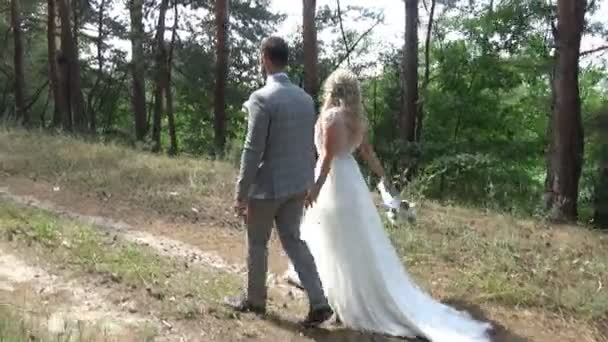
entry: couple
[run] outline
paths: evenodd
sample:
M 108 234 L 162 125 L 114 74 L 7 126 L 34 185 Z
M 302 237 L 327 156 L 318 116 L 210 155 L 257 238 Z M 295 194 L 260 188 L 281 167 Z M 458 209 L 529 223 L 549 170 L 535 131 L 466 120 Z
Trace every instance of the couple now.
M 248 284 L 245 296 L 228 302 L 237 309 L 263 314 L 266 310 L 267 289 L 266 284 L 268 246 L 272 224 L 276 223 L 281 242 L 290 259 L 309 298 L 310 311 L 304 323 L 309 326 L 316 326 L 331 318 L 335 312 L 344 325 L 352 329 L 401 337 L 423 337 L 434 342 L 489 341 L 490 324 L 476 321 L 468 316 L 436 301 L 417 286 L 407 273 L 389 239 L 385 234 L 381 220 L 353 153 L 357 150 L 378 176 L 383 177 L 384 171 L 367 139 L 367 125 L 358 82 L 354 74 L 341 70 L 335 72 L 325 81 L 321 114 L 316 121 L 313 99 L 301 89 L 290 82 L 285 72 L 288 60 L 288 47 L 285 41 L 275 36 L 264 40 L 261 50 L 262 71 L 268 75 L 265 86 L 252 94 L 244 106 L 248 113 L 248 128 L 237 185 L 235 210 L 246 219 L 248 246 Z M 315 147 L 319 154 L 319 161 L 315 163 Z

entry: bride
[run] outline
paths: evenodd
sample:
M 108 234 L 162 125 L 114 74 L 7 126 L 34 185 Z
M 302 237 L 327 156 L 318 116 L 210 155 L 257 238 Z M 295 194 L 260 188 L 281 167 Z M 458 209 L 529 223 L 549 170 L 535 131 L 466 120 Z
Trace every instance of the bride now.
M 384 229 L 378 212 L 353 154 L 357 149 L 377 175 L 384 177 L 384 171 L 367 139 L 367 123 L 362 103 L 359 84 L 354 74 L 344 70 L 337 70 L 329 77 L 324 86 L 324 104 L 316 126 L 315 141 L 320 156 L 316 172 L 317 180 L 307 199 L 308 210 L 303 220 L 301 232 L 302 238 L 308 245 L 316 261 L 319 274 L 331 306 L 344 325 L 352 329 L 409 338 L 424 337 L 434 342 L 489 341 L 488 333 L 491 328 L 490 324 L 474 320 L 468 315 L 436 301 L 416 285 L 404 268 Z

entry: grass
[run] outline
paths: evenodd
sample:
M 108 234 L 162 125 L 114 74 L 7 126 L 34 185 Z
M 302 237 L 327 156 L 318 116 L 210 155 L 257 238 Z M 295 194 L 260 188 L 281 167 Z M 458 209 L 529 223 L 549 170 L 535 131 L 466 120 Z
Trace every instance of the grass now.
M 121 241 L 90 226 L 59 218 L 52 214 L 42 210 L 17 207 L 11 204 L 0 202 L 0 228 L 7 240 L 20 246 L 26 246 L 30 252 L 53 265 L 63 265 L 77 274 L 84 275 L 89 274 L 100 277 L 106 282 L 116 283 L 127 291 L 134 292 L 138 302 L 137 307 L 150 309 L 160 312 L 163 318 L 174 319 L 192 319 L 206 313 L 207 307 L 216 307 L 226 294 L 235 293 L 240 283 L 237 276 L 209 268 L 191 267 L 180 261 L 161 257 L 147 247 Z
M 27 132 L 19 130 L 2 130 L 0 134 L 0 172 L 15 175 L 26 175 L 31 178 L 44 180 L 60 186 L 70 185 L 84 191 L 100 194 L 109 198 L 120 198 L 153 209 L 162 215 L 191 216 L 193 213 L 191 208 L 204 209 L 211 213 L 231 205 L 233 184 L 236 175 L 233 167 L 221 162 L 183 157 L 169 158 L 159 158 L 155 155 L 111 144 L 97 144 L 83 142 L 70 137 L 49 135 L 41 132 Z
M 86 327 L 82 324 L 76 324 L 74 327 L 66 326 L 63 333 L 51 333 L 42 328 L 45 324 L 31 315 L 24 314 L 23 311 L 11 306 L 5 304 L 0 306 L 0 342 L 33 342 L 37 341 L 46 342 L 112 342 L 117 340 L 100 327 Z M 151 330 L 144 329 L 138 337 L 138 341 L 152 341 L 155 333 Z
M 14 313 L 8 305 L 0 305 L 0 341 L 7 342 L 31 342 L 30 338 L 31 334 L 30 329 L 25 321 L 20 317 Z
M 455 297 L 466 298 L 479 304 L 492 303 L 515 308 L 535 308 L 549 312 L 560 312 L 580 320 L 599 323 L 608 320 L 608 292 L 605 287 L 608 283 L 608 235 L 582 227 L 549 227 L 533 221 L 517 220 L 509 216 L 492 214 L 484 215 L 475 210 L 452 207 L 442 207 L 427 202 L 419 214 L 418 225 L 389 229 L 393 241 L 411 270 L 421 278 L 432 283 L 441 291 Z
M 499 307 L 514 313 L 527 309 L 580 322 L 595 327 L 597 341 L 608 338 L 608 235 L 580 226 L 549 226 L 539 220 L 520 218 L 483 210 L 441 205 L 428 201 L 421 201 L 416 225 L 387 229 L 408 268 L 426 289 L 432 289 L 433 295 L 448 299 L 462 299 L 484 307 Z M 113 199 L 152 207 L 161 215 L 172 219 L 191 214 L 190 207 L 202 208 L 215 221 L 232 220 L 226 209 L 231 204 L 234 167 L 228 163 L 187 157 L 173 158 L 148 154 L 117 146 L 86 143 L 70 138 L 14 131 L 0 132 L 0 172 L 38 178 L 83 192 L 102 191 L 113 194 Z M 38 223 L 35 236 L 59 251 L 66 253 L 78 261 L 78 267 L 94 272 L 119 273 L 125 283 L 140 286 L 156 284 L 169 296 L 184 296 L 193 293 L 202 299 L 209 290 L 212 302 L 221 293 L 235 289 L 233 279 L 214 284 L 201 292 L 196 286 L 206 279 L 198 273 L 185 274 L 180 266 L 152 255 L 139 247 L 125 245 L 104 247 L 106 237 L 97 235 L 91 228 L 56 222 L 49 230 L 39 226 L 49 219 L 35 220 L 36 215 L 49 216 L 34 212 L 26 219 Z M 196 316 L 196 303 L 183 303 L 168 310 L 182 317 Z M 173 283 L 183 284 L 182 288 L 164 288 L 163 276 L 167 269 L 176 274 L 171 277 Z M 76 247 L 66 248 L 60 243 L 67 235 Z M 20 221 L 0 213 L 0 226 L 3 220 Z M 67 260 L 64 255 L 58 262 Z

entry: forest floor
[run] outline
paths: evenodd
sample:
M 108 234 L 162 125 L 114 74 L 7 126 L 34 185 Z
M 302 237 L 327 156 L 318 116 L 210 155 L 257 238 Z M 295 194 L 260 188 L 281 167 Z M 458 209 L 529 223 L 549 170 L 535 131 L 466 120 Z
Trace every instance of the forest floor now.
M 112 145 L 92 144 L 68 138 L 15 131 L 0 131 L 0 339 L 4 341 L 350 341 L 399 341 L 390 338 L 360 334 L 329 323 L 318 329 L 303 329 L 296 322 L 307 313 L 304 294 L 286 284 L 281 277 L 286 267 L 286 258 L 274 236 L 270 252 L 270 313 L 265 317 L 235 313 L 222 304 L 224 296 L 238 295 L 244 280 L 244 234 L 240 223 L 230 213 L 235 167 L 223 162 L 182 157 L 172 158 L 147 154 Z M 608 341 L 608 235 L 579 226 L 550 226 L 540 220 L 524 219 L 482 210 L 448 206 L 425 200 L 419 207 L 417 224 L 387 229 L 406 266 L 420 284 L 436 298 L 472 313 L 474 317 L 491 321 L 496 327 L 494 341 Z

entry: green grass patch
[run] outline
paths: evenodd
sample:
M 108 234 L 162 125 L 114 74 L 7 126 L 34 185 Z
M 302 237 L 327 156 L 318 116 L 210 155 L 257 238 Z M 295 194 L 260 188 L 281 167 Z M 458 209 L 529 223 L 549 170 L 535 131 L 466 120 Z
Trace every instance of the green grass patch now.
M 586 321 L 602 321 L 608 317 L 608 235 L 581 227 L 546 227 L 532 222 L 518 221 L 499 215 L 482 216 L 473 210 L 466 211 L 466 216 L 454 215 L 454 211 L 446 210 L 428 203 L 419 213 L 419 222 L 415 225 L 389 229 L 389 234 L 410 270 L 426 283 L 433 282 L 452 297 L 465 298 L 478 304 L 493 303 L 508 307 L 534 307 L 550 312 L 561 312 Z
M 156 211 L 162 215 L 184 216 L 188 217 L 193 215 L 191 208 L 218 210 L 231 205 L 233 186 L 236 174 L 234 168 L 226 163 L 203 158 L 194 158 L 186 156 L 173 158 L 163 157 L 113 144 L 90 143 L 64 136 L 18 130 L 0 130 L 0 171 L 12 175 L 23 175 L 35 179 L 41 179 L 58 185 L 74 187 L 82 191 L 102 193 L 106 196 L 117 197 Z

